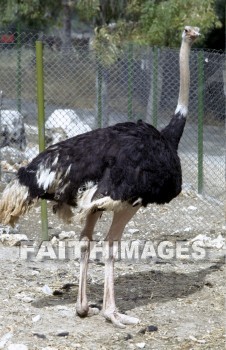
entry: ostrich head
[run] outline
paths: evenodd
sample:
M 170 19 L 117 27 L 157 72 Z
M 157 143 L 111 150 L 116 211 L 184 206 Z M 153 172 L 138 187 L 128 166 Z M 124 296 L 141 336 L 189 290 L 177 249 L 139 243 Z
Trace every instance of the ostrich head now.
M 183 40 L 191 45 L 200 34 L 199 31 L 200 29 L 197 27 L 185 26 L 184 30 L 182 34 L 182 38 Z

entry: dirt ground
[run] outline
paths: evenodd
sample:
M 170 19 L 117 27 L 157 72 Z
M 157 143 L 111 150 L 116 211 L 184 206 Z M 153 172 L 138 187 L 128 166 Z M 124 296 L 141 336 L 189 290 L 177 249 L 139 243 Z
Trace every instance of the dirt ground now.
M 53 259 L 37 260 L 35 256 L 26 261 L 10 254 L 7 258 L 2 258 L 0 262 L 0 289 L 1 293 L 0 304 L 0 349 L 58 350 L 77 349 L 115 349 L 192 350 L 221 350 L 225 348 L 226 340 L 226 301 L 225 280 L 226 275 L 225 256 L 225 247 L 210 245 L 205 249 L 206 256 L 202 260 L 176 257 L 169 259 L 157 255 L 143 260 L 138 258 L 137 261 L 118 259 L 115 265 L 115 281 L 116 303 L 119 311 L 139 318 L 141 322 L 135 326 L 128 326 L 124 329 L 115 328 L 112 324 L 105 321 L 101 314 L 86 318 L 80 318 L 75 315 L 75 305 L 78 288 L 79 258 L 65 260 Z M 124 241 L 136 241 L 142 248 L 146 241 L 159 242 L 166 240 L 174 245 L 178 242 L 192 242 L 193 238 L 201 234 L 215 240 L 220 234 L 222 239 L 226 239 L 226 231 L 222 214 L 223 206 L 213 211 L 213 205 L 191 192 L 184 191 L 179 197 L 166 206 L 152 206 L 140 210 L 125 229 Z M 103 295 L 103 263 L 101 259 L 91 259 L 88 275 L 88 293 L 90 302 L 101 307 Z M 29 239 L 40 240 L 40 207 L 32 209 L 29 215 L 22 219 L 15 231 L 11 230 L 8 236 L 12 237 L 15 233 L 26 234 Z M 62 231 L 69 232 L 74 231 L 74 239 L 78 239 L 81 228 L 80 224 L 64 225 L 50 213 L 49 220 L 49 232 L 51 237 L 58 236 Z M 94 238 L 101 240 L 110 221 L 110 214 L 104 213 L 96 229 Z M 4 248 L 12 249 L 10 239 L 2 239 L 8 228 L 0 230 L 1 252 Z M 17 348 L 15 344 L 24 344 L 22 348 Z M 206 208 L 203 213 L 203 204 Z

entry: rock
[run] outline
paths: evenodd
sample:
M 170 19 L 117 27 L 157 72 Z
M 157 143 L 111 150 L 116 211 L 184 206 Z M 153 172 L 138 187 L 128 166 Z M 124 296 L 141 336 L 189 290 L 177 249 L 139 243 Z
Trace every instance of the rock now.
M 28 350 L 28 347 L 26 345 L 22 344 L 11 344 L 8 346 L 8 350 Z
M 36 276 L 40 274 L 40 272 L 36 270 L 32 271 L 31 275 L 34 276 Z
M 158 327 L 153 325 L 149 325 L 151 326 L 147 326 L 147 329 L 146 327 L 147 332 L 151 332 L 158 331 Z
M 184 230 L 184 232 L 191 232 L 192 230 L 192 228 L 190 227 L 186 227 Z
M 127 230 L 129 231 L 128 232 L 131 234 L 136 234 L 140 232 L 139 229 L 133 228 L 135 229 L 131 228 Z
M 17 165 L 19 164 L 15 164 L 11 165 L 6 161 L 4 160 L 1 160 L 1 164 L 2 174 L 3 172 L 2 177 L 4 174 L 5 173 L 14 173 L 12 172 L 16 173 L 17 169 Z
M 129 226 L 133 226 L 134 227 L 135 226 L 135 222 L 132 220 L 129 222 Z
M 72 287 L 77 285 L 74 283 L 67 283 L 63 285 L 62 288 L 62 289 L 66 289 L 67 291 L 70 290 L 71 286 Z
M 89 131 L 91 131 L 91 129 L 87 124 L 83 123 L 79 117 L 73 110 L 67 109 L 57 109 L 52 113 L 48 119 L 45 124 L 46 129 L 50 129 L 61 128 L 66 133 L 67 137 L 72 137 L 83 133 Z
M 22 299 L 19 299 L 25 303 L 32 303 L 33 300 L 34 302 L 34 298 L 27 296 L 25 296 L 21 298 Z
M 48 285 L 44 285 L 42 289 L 43 293 L 48 295 L 52 295 L 52 293 L 53 293 L 51 289 Z
M 141 343 L 137 343 L 136 346 L 141 349 L 143 349 L 144 348 L 146 344 L 143 342 Z
M 9 332 L 5 334 L 0 338 L 0 349 L 4 349 L 6 344 L 9 340 L 11 337 L 12 339 L 13 334 L 10 332 Z
M 59 235 L 59 239 L 61 240 L 65 239 L 74 238 L 76 234 L 74 231 L 70 231 L 66 232 L 67 231 L 62 231 Z
M 11 147 L 15 147 L 21 150 L 24 150 L 26 146 L 25 128 L 24 126 L 23 117 L 21 113 L 17 111 L 13 110 L 1 110 L 1 130 L 0 134 L 2 142 L 1 141 L 0 147 L 10 146 Z
M 54 246 L 58 246 L 59 242 L 59 240 L 55 235 L 51 240 L 51 244 Z
M 152 325 L 145 327 L 141 328 L 138 332 L 140 334 L 145 334 L 147 332 L 153 332 L 158 330 L 158 327 L 153 325 Z
M 129 332 L 124 338 L 125 340 L 129 340 L 133 338 L 133 337 Z
M 24 153 L 17 149 L 9 146 L 6 146 L 1 148 L 1 156 L 4 161 L 10 165 L 12 165 L 12 166 L 16 163 L 20 164 L 21 163 L 24 161 Z
M 55 296 L 59 296 L 63 295 L 63 292 L 59 290 L 54 290 L 52 294 Z
M 11 226 L 5 225 L 1 225 L 0 223 L 0 239 L 1 241 L 1 236 L 4 234 L 15 234 L 17 232 L 18 228 L 18 226 L 15 226 L 13 229 Z
M 191 335 L 190 334 L 189 339 L 190 339 L 195 342 L 197 342 L 201 344 L 205 344 L 207 342 L 203 339 L 199 340 L 195 337 Z
M 191 205 L 191 206 L 188 207 L 187 210 L 192 210 L 193 211 L 197 210 L 197 207 Z
M 16 246 L 20 245 L 22 241 L 28 241 L 28 239 L 26 235 L 24 234 L 18 234 L 0 233 L 0 241 L 4 244 L 10 246 Z
M 56 334 L 56 335 L 60 337 L 64 337 L 69 335 L 69 332 L 67 331 L 60 331 L 60 332 Z
M 226 241 L 224 237 L 220 234 L 215 238 L 208 237 L 207 235 L 203 234 L 199 234 L 190 241 L 192 243 L 197 242 L 200 247 L 212 248 L 221 249 L 225 249 L 226 247 Z
M 210 288 L 213 288 L 214 286 L 212 282 L 206 281 L 204 285 Z
M 38 322 L 41 318 L 41 316 L 39 315 L 34 316 L 32 319 L 33 324 L 34 323 Z
M 36 336 L 41 339 L 46 339 L 46 336 L 44 334 L 35 332 L 34 331 L 33 335 Z

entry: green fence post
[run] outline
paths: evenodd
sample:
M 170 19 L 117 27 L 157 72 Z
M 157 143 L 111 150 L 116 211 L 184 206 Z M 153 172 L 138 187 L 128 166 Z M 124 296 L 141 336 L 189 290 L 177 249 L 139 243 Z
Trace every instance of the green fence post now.
M 44 88 L 43 65 L 43 43 L 40 41 L 36 41 L 36 61 L 37 83 L 37 92 L 38 114 L 38 124 L 39 146 L 39 150 L 40 152 L 44 151 L 45 147 L 45 121 L 44 98 Z M 42 240 L 45 241 L 49 240 L 48 233 L 48 226 L 47 205 L 46 200 L 42 200 L 41 203 L 41 211 L 42 233 Z
M 18 32 L 17 41 L 16 46 L 17 44 L 17 109 L 21 114 L 21 87 L 22 81 L 21 76 L 22 78 L 21 60 L 21 31 L 20 24 L 18 24 L 17 31 Z
M 132 102 L 133 83 L 133 47 L 132 43 L 130 43 L 128 49 L 128 107 L 127 105 L 128 120 L 131 120 L 132 118 L 133 113 Z
M 198 193 L 202 193 L 203 191 L 203 127 L 204 105 L 204 59 L 203 52 L 199 52 L 198 55 Z
M 97 125 L 100 129 L 102 126 L 102 121 L 103 115 L 102 102 L 103 104 L 102 97 L 102 66 L 100 62 L 97 62 Z
M 158 49 L 159 48 L 155 47 L 153 49 L 153 68 L 152 66 L 153 71 L 152 88 L 152 95 L 153 99 L 152 104 L 152 125 L 155 127 L 157 127 L 157 118 L 158 100 Z
M 0 91 L 0 134 L 1 136 L 2 126 L 2 105 L 3 91 Z M 1 153 L 1 147 L 0 149 L 0 180 L 1 182 L 2 175 L 1 162 L 2 158 Z

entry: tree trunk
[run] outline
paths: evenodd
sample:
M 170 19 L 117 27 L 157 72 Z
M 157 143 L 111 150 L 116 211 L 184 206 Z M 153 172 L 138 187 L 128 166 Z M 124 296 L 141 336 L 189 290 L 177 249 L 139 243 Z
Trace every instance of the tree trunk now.
M 162 75 L 162 71 L 159 66 L 160 62 L 160 49 L 152 49 L 148 66 L 148 70 L 150 75 L 150 89 L 148 99 L 147 109 L 146 116 L 146 121 L 156 127 L 157 127 L 158 121 L 158 109 L 160 101 L 161 96 L 163 79 Z
M 71 39 L 71 10 L 70 1 L 66 0 L 62 0 L 63 10 L 63 40 L 62 49 L 64 52 L 70 50 L 72 46 Z
M 96 127 L 107 127 L 109 124 L 108 101 L 108 93 L 107 89 L 108 83 L 108 74 L 107 69 L 105 69 L 98 61 L 97 65 L 96 84 Z

